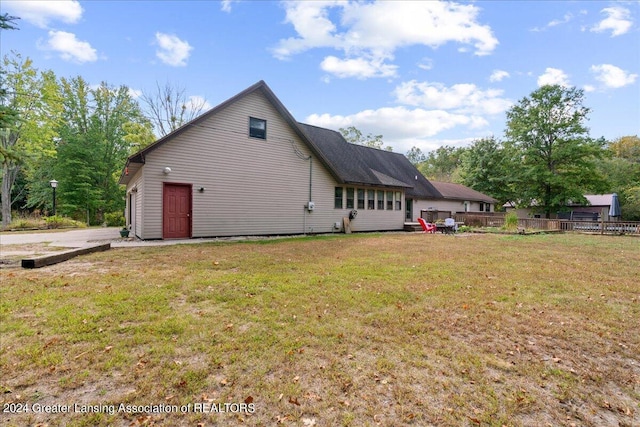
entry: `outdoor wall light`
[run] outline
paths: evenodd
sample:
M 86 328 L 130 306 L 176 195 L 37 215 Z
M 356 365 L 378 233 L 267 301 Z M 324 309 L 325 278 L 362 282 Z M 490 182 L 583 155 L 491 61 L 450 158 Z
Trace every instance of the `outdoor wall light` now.
M 205 188 L 203 187 L 201 187 L 197 190 L 200 192 L 204 192 L 205 190 Z
M 163 171 L 164 174 L 166 175 L 170 174 L 172 170 L 171 169 L 170 167 L 165 167 Z

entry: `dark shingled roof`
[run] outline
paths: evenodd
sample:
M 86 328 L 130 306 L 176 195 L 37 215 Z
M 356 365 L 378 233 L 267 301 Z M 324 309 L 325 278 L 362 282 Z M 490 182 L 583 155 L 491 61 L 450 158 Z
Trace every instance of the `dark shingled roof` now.
M 339 132 L 306 124 L 298 123 L 303 132 L 342 182 L 346 184 L 394 187 L 405 188 L 407 198 L 439 198 L 440 194 L 435 188 L 415 167 L 404 155 L 374 148 L 348 143 Z
M 489 196 L 465 186 L 459 184 L 444 182 L 431 181 L 432 184 L 445 199 L 452 199 L 472 201 L 480 201 L 488 203 L 496 203 L 497 200 Z

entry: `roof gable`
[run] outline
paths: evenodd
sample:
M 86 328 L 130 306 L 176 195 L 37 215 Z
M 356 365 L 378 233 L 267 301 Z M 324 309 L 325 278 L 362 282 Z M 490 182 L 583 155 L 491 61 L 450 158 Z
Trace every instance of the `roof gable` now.
M 126 184 L 132 175 L 129 174 L 129 167 L 136 170 L 145 162 L 145 158 L 147 154 L 159 148 L 165 144 L 171 141 L 191 127 L 198 125 L 227 107 L 241 99 L 257 91 L 261 92 L 293 130 L 309 147 L 313 153 L 321 159 L 327 166 L 331 174 L 337 177 L 336 173 L 326 162 L 322 155 L 302 131 L 299 127 L 297 122 L 263 80 L 262 80 L 216 106 L 170 133 L 160 138 L 156 141 L 148 146 L 129 156 L 121 174 L 120 180 L 120 184 Z

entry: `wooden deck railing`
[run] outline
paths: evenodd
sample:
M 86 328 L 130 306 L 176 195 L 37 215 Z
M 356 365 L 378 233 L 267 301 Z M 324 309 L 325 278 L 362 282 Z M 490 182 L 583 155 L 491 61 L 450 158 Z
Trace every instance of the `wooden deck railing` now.
M 570 231 L 594 233 L 607 234 L 640 234 L 640 222 L 600 221 L 560 221 L 560 229 L 564 231 Z
M 640 234 L 640 222 L 626 221 L 574 221 L 553 219 L 535 218 L 518 218 L 518 228 L 537 230 L 556 230 L 582 232 L 608 234 Z M 503 227 L 505 222 L 504 216 L 498 215 L 457 214 L 453 216 L 457 222 L 474 227 Z

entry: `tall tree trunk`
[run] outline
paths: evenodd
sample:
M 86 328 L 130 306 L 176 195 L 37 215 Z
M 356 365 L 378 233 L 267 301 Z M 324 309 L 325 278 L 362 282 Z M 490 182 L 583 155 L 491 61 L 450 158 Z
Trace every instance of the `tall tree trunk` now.
M 10 165 L 5 161 L 2 165 L 2 178 L 1 195 L 2 201 L 1 205 L 2 219 L 2 227 L 6 226 L 10 224 L 12 220 L 11 215 L 11 207 L 12 203 L 11 198 L 11 192 L 14 180 L 16 175 L 15 171 L 16 167 L 10 169 Z

